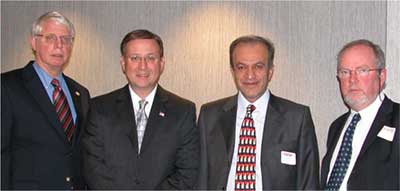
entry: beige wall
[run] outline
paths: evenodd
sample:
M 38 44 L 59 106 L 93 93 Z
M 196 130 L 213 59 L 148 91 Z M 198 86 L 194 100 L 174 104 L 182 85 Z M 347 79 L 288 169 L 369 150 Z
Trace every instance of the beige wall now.
M 400 97 L 399 34 L 400 7 L 398 2 L 373 1 L 361 2 L 319 1 L 293 2 L 289 1 L 275 2 L 97 2 L 90 1 L 56 2 L 7 2 L 1 1 L 1 71 L 5 72 L 25 65 L 32 56 L 27 42 L 30 26 L 34 19 L 45 12 L 55 10 L 62 12 L 75 24 L 77 35 L 70 64 L 65 73 L 76 79 L 87 87 L 93 96 L 100 95 L 120 87 L 126 83 L 119 66 L 119 45 L 122 38 L 126 33 L 134 29 L 145 28 L 159 34 L 164 40 L 166 52 L 166 68 L 160 83 L 166 88 L 194 101 L 199 108 L 203 103 L 231 95 L 236 92 L 229 69 L 228 49 L 230 42 L 240 35 L 251 34 L 266 36 L 274 42 L 276 47 L 275 74 L 270 87 L 272 93 L 310 106 L 316 127 L 321 157 L 325 152 L 325 143 L 329 124 L 339 115 L 347 110 L 342 103 L 335 75 L 335 55 L 343 44 L 353 39 L 366 38 L 378 43 L 387 51 L 389 72 L 387 93 L 395 100 L 399 101 Z

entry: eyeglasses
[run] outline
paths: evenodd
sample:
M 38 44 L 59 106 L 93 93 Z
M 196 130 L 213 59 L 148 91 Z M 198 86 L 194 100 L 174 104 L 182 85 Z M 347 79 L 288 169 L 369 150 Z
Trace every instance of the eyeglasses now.
M 337 74 L 338 77 L 342 79 L 349 78 L 353 72 L 354 71 L 358 78 L 359 77 L 363 77 L 368 76 L 370 71 L 379 71 L 382 69 L 380 68 L 371 69 L 369 68 L 356 68 L 355 70 L 345 69 L 338 69 Z
M 43 37 L 46 43 L 51 44 L 57 43 L 58 38 L 62 44 L 65 45 L 69 46 L 70 45 L 73 43 L 73 37 L 68 35 L 62 36 L 57 37 L 57 35 L 51 33 L 49 34 L 40 34 L 34 35 L 38 37 Z
M 158 56 L 150 54 L 151 55 L 147 55 L 143 57 L 138 55 L 133 55 L 129 57 L 128 58 L 134 63 L 139 63 L 143 61 L 143 60 L 147 63 L 153 63 L 157 62 L 160 58 Z

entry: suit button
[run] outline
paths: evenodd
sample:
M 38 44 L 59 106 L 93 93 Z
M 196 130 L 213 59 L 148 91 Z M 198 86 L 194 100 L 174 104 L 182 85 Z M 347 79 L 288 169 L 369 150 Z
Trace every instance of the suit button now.
M 71 186 L 70 189 L 73 190 L 74 188 L 75 187 Z
M 71 177 L 65 177 L 66 182 L 70 182 L 71 181 Z

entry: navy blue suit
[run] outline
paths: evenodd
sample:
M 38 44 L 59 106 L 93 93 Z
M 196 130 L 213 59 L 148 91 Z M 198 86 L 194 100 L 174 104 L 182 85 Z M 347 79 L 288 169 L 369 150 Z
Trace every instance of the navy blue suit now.
M 75 133 L 72 141 L 69 143 L 58 119 L 54 106 L 48 96 L 31 62 L 23 68 L 8 72 L 1 75 L 1 155 L 1 189 L 83 189 L 85 186 L 81 173 L 81 164 L 79 143 L 82 126 L 88 111 L 88 102 L 90 96 L 88 90 L 67 76 L 63 76 L 71 93 L 77 115 Z

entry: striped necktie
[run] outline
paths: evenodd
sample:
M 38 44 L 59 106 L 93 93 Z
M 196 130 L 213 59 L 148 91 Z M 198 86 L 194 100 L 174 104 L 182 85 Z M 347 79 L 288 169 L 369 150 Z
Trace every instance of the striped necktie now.
M 255 174 L 256 166 L 256 133 L 254 125 L 254 121 L 252 117 L 252 112 L 256 109 L 255 106 L 250 104 L 246 110 L 246 114 L 241 126 L 240 133 L 238 151 L 237 165 L 235 179 L 235 191 L 248 191 L 255 190 L 256 186 L 255 181 L 256 183 L 256 172 Z
M 51 83 L 54 87 L 53 96 L 52 94 L 53 103 L 55 106 L 56 111 L 60 122 L 69 142 L 70 142 L 73 136 L 75 128 L 75 124 L 74 124 L 72 116 L 71 111 L 64 93 L 60 86 L 59 81 L 56 79 L 52 79 Z

